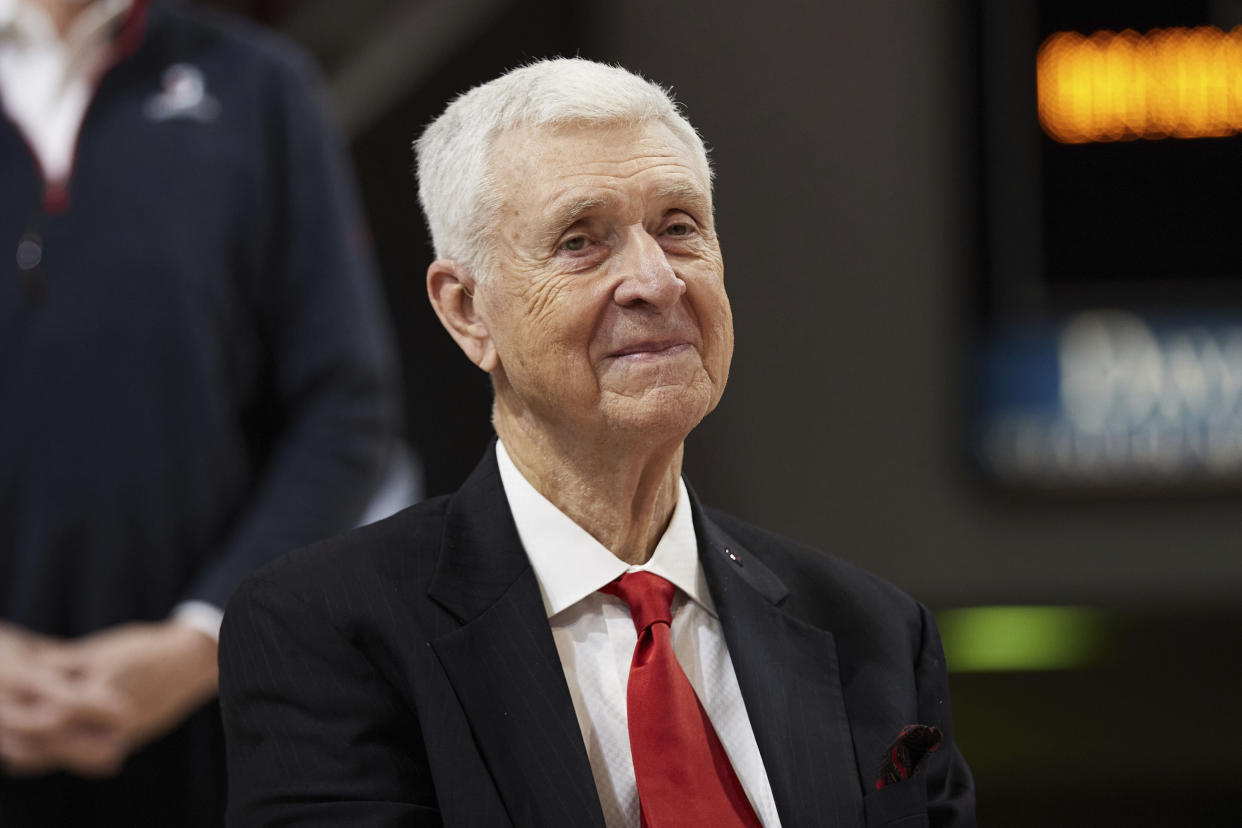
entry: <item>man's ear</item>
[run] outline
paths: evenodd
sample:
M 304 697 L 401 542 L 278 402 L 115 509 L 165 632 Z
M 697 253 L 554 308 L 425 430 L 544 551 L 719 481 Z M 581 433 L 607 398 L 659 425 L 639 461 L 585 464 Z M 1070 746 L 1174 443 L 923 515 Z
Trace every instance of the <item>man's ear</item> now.
M 449 259 L 438 259 L 429 266 L 427 274 L 427 288 L 431 303 L 442 324 L 470 360 L 484 371 L 491 373 L 497 365 L 497 356 L 490 332 L 486 324 L 478 313 L 474 299 L 477 283 L 467 269 L 457 261 Z

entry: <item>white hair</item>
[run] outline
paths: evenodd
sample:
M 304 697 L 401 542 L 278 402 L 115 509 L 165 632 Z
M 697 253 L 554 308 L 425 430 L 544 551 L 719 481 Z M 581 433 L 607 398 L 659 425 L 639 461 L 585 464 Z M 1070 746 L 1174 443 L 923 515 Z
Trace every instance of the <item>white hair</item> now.
M 667 126 L 688 145 L 709 182 L 711 170 L 703 140 L 683 115 L 669 91 L 621 67 L 581 59 L 556 58 L 520 67 L 460 95 L 427 127 L 415 143 L 419 195 L 437 257 L 454 260 L 466 266 L 476 279 L 485 279 L 492 266 L 493 239 L 491 235 L 502 198 L 490 161 L 491 148 L 499 135 L 519 127 L 550 128 L 578 125 L 635 125 L 654 120 Z

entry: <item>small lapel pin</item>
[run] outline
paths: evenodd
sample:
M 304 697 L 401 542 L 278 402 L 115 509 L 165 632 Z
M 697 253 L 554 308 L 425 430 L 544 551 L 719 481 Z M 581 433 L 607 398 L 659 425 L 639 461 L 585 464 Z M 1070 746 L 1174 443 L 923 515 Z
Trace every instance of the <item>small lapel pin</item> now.
M 740 567 L 743 565 L 741 560 L 738 555 L 734 553 L 731 549 L 725 547 L 724 551 L 727 557 L 731 559 L 734 563 Z

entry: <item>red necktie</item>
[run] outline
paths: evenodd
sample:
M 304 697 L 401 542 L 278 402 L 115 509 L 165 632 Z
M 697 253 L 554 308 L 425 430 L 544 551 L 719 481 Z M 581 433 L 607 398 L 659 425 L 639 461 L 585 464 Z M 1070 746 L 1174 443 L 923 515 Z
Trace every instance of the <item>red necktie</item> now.
M 627 692 L 628 729 L 644 828 L 761 828 L 708 717 L 677 660 L 671 644 L 671 604 L 675 585 L 649 572 L 627 573 L 600 590 L 621 598 L 629 605 L 638 636 L 630 670 Z

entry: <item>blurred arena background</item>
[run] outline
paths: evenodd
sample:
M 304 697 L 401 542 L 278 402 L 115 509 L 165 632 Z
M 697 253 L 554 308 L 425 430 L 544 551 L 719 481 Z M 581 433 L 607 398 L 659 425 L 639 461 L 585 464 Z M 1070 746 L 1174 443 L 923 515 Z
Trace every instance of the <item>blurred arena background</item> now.
M 717 204 L 738 335 L 733 372 L 722 407 L 695 432 L 686 455 L 690 479 L 707 501 L 868 567 L 908 590 L 938 612 L 949 657 L 959 740 L 977 775 L 982 826 L 1237 825 L 1242 792 L 1237 764 L 1242 650 L 1242 137 L 1242 1 L 972 0 L 855 2 L 402 0 L 234 0 L 220 4 L 282 29 L 317 55 L 350 138 L 403 354 L 411 441 L 421 455 L 430 495 L 454 490 L 490 438 L 488 385 L 444 334 L 425 301 L 423 276 L 431 255 L 417 203 L 409 142 L 452 95 L 519 63 L 556 53 L 619 62 L 672 87 L 713 149 Z

